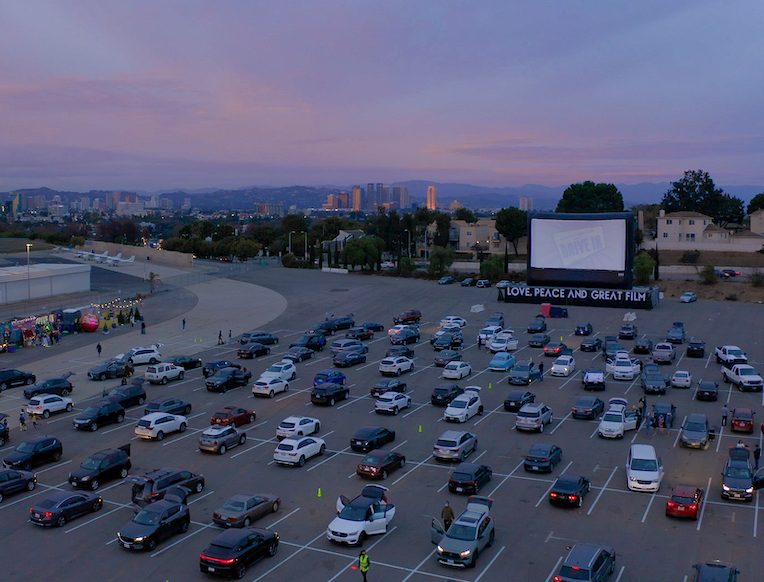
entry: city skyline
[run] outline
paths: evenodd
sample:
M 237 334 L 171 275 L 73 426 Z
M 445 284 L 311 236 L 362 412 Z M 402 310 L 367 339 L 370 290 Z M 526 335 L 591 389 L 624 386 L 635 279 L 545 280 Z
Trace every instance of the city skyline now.
M 0 90 L 3 118 L 0 136 L 0 191 L 46 186 L 64 190 L 118 189 L 147 191 L 299 184 L 366 184 L 369 175 L 384 184 L 414 180 L 469 183 L 486 187 L 557 186 L 588 180 L 611 183 L 671 182 L 680 179 L 686 169 L 704 169 L 721 185 L 764 185 L 764 141 L 758 101 L 762 83 L 758 70 L 764 43 L 757 28 L 764 6 L 747 0 L 721 5 L 709 2 L 590 3 L 515 6 L 496 1 L 452 5 L 426 0 L 414 4 L 341 2 L 273 4 L 201 1 L 178 10 L 176 5 L 144 2 L 107 6 L 90 0 L 4 4 Z

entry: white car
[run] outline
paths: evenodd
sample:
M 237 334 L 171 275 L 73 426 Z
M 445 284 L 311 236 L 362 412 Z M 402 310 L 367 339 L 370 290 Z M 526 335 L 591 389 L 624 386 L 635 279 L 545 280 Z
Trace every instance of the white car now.
M 632 380 L 641 372 L 641 361 L 637 358 L 630 358 L 628 352 L 624 351 L 618 351 L 613 359 L 608 360 L 605 367 L 606 373 L 612 374 L 613 378 L 617 380 Z
M 515 351 L 518 347 L 518 339 L 512 334 L 514 334 L 513 330 L 505 330 L 495 335 L 486 345 L 490 351 L 495 353 L 505 351 Z
M 184 377 L 184 368 L 168 363 L 160 363 L 158 364 L 150 365 L 146 370 L 143 377 L 152 384 L 166 384 L 172 380 L 182 380 Z
M 388 413 L 397 414 L 402 409 L 411 407 L 411 398 L 407 394 L 391 391 L 388 392 L 384 393 L 376 400 L 374 409 L 376 413 Z
M 393 328 L 388 329 L 388 336 L 392 336 L 405 329 L 409 329 L 412 328 L 416 330 L 417 326 L 412 326 L 405 324 L 398 324 L 391 327 Z
M 488 342 L 492 340 L 494 336 L 500 333 L 504 329 L 500 326 L 495 326 L 491 325 L 485 327 L 479 332 L 477 340 L 484 345 L 488 345 Z
M 370 535 L 385 534 L 396 512 L 395 507 L 384 501 L 388 488 L 378 485 L 367 485 L 364 489 L 362 494 L 351 501 L 342 495 L 338 498 L 336 504 L 338 515 L 329 525 L 326 532 L 327 539 L 334 542 L 351 545 L 361 545 L 366 537 Z
M 51 394 L 39 394 L 29 400 L 26 409 L 27 414 L 34 415 L 40 415 L 44 418 L 49 418 L 50 414 L 56 412 L 65 411 L 70 412 L 73 408 L 73 399 Z
M 293 362 L 286 360 L 273 364 L 262 373 L 260 377 L 262 379 L 268 377 L 274 377 L 289 381 L 294 379 L 297 374 L 297 369 Z
M 414 368 L 414 364 L 413 360 L 402 356 L 396 357 L 387 357 L 382 360 L 379 365 L 379 372 L 384 375 L 395 375 L 399 376 L 404 372 L 411 372 Z
M 639 412 L 634 409 L 629 410 L 627 400 L 622 398 L 611 398 L 609 402 L 609 407 L 601 418 L 598 429 L 599 436 L 606 438 L 623 438 L 625 431 L 630 430 L 636 430 L 639 425 Z
M 126 359 L 135 365 L 144 364 L 155 364 L 162 361 L 162 357 L 158 350 L 164 344 L 153 344 L 155 345 L 144 347 L 137 347 L 133 348 L 126 353 L 118 354 L 114 359 Z
M 289 388 L 289 383 L 284 379 L 276 377 L 261 377 L 253 384 L 252 393 L 257 396 L 266 396 L 273 398 L 276 393 L 281 392 L 286 392 Z
M 324 454 L 326 447 L 324 440 L 317 437 L 300 437 L 295 439 L 287 438 L 281 441 L 274 452 L 273 459 L 280 464 L 287 464 L 299 466 L 303 466 L 307 460 L 315 456 Z
M 314 434 L 320 431 L 320 420 L 311 417 L 291 416 L 282 421 L 277 428 L 276 436 L 280 439 L 294 437 L 299 437 Z
M 696 294 L 691 292 L 686 292 L 681 295 L 679 300 L 683 303 L 687 303 L 694 302 L 698 299 Z
M 569 355 L 562 355 L 557 358 L 552 365 L 549 373 L 553 376 L 560 376 L 567 377 L 575 371 L 576 367 L 575 359 Z
M 644 444 L 635 444 L 631 446 L 626 465 L 627 485 L 629 489 L 634 491 L 655 492 L 659 491 L 662 479 L 664 475 L 664 470 L 661 459 L 657 455 L 655 449 L 652 445 Z
M 465 392 L 452 400 L 444 411 L 443 419 L 447 421 L 458 422 L 465 422 L 476 415 L 482 415 L 483 411 L 483 407 L 479 393 L 482 388 L 475 386 L 469 386 L 465 388 Z
M 443 377 L 449 379 L 460 379 L 471 374 L 472 370 L 469 363 L 462 361 L 451 361 L 443 368 Z
M 463 327 L 467 325 L 467 321 L 463 318 L 458 316 L 448 316 L 440 321 L 440 327 L 447 327 L 453 325 L 458 325 L 459 327 Z
M 505 288 L 510 286 L 511 284 L 511 282 L 506 280 L 501 280 L 496 284 L 496 288 Z
M 690 388 L 692 384 L 692 375 L 689 371 L 677 370 L 673 375 L 671 379 L 671 386 L 679 388 Z
M 187 425 L 187 420 L 185 416 L 171 414 L 159 412 L 155 412 L 144 416 L 138 421 L 135 427 L 135 435 L 141 438 L 162 441 L 165 435 L 175 432 L 185 432 Z

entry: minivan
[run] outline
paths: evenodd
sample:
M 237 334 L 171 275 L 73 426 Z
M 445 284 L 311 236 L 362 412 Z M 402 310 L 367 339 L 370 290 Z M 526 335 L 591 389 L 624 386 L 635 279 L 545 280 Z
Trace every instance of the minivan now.
M 661 459 L 657 455 L 653 446 L 645 444 L 636 444 L 631 446 L 628 456 L 626 467 L 627 485 L 630 490 L 636 491 L 655 492 L 659 491 L 662 479 L 664 475 L 664 471 Z

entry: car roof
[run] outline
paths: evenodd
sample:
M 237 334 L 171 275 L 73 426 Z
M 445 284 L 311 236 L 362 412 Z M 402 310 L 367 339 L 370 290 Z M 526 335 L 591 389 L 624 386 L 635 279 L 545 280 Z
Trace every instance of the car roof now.
M 219 426 L 221 425 L 214 425 L 208 427 L 204 430 L 202 434 L 211 435 L 216 435 L 226 431 L 229 431 L 232 427 L 229 425 Z
M 175 417 L 175 415 L 164 412 L 154 412 L 143 416 L 140 420 L 145 420 L 152 421 L 169 416 Z
M 534 403 L 528 403 L 524 405 L 523 406 L 521 410 L 536 410 L 542 408 L 545 404 L 540 402 L 536 402 Z
M 648 459 L 657 458 L 657 454 L 654 447 L 652 445 L 644 444 L 632 444 L 631 447 L 631 453 L 632 457 L 643 459 Z
M 673 489 L 673 495 L 685 497 L 692 497 L 695 495 L 699 488 L 695 486 L 683 485 L 675 485 Z
M 594 558 L 598 555 L 601 550 L 605 550 L 612 553 L 612 549 L 607 547 L 593 544 L 579 543 L 572 547 L 564 562 L 564 565 L 569 566 L 575 566 L 587 568 Z
M 439 437 L 440 439 L 459 440 L 464 434 L 468 434 L 464 431 L 447 430 Z

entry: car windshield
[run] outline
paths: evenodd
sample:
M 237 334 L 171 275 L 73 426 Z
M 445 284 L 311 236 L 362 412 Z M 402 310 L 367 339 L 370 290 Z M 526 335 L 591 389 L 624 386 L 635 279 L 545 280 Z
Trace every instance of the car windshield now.
M 361 522 L 366 520 L 368 508 L 364 506 L 360 507 L 350 505 L 346 505 L 343 509 L 339 514 L 339 518 L 351 521 Z
M 701 432 L 706 430 L 705 424 L 701 422 L 688 422 L 685 427 L 685 431 Z
M 728 354 L 734 356 L 743 356 L 743 352 L 740 350 L 728 350 Z
M 384 457 L 379 455 L 373 454 L 368 454 L 362 459 L 361 463 L 370 464 L 377 464 L 381 462 L 383 458 Z
M 476 539 L 476 528 L 473 526 L 469 526 L 458 523 L 454 523 L 447 532 L 447 537 L 454 539 L 466 541 L 471 541 Z
M 658 467 L 657 461 L 653 460 L 645 459 L 632 459 L 631 464 L 631 470 L 636 471 L 657 471 Z
M 517 373 L 520 372 L 520 373 L 525 372 L 529 372 L 530 368 L 530 365 L 526 364 L 516 364 L 513 370 L 513 371 Z
M 751 479 L 751 470 L 746 468 L 742 467 L 729 466 L 725 475 L 726 477 L 736 479 Z
M 755 375 L 756 373 L 754 369 L 748 368 L 741 368 L 739 371 L 740 376 L 745 375 Z
M 228 500 L 222 508 L 233 511 L 241 511 L 245 509 L 245 502 L 237 500 Z
M 663 381 L 663 377 L 659 374 L 653 373 L 647 373 L 645 376 L 645 380 L 651 382 L 659 382 L 659 383 Z
M 26 442 L 22 442 L 16 449 L 17 452 L 24 453 L 30 453 L 34 451 L 34 444 Z
M 586 581 L 590 580 L 590 573 L 588 569 L 583 569 L 579 567 L 572 567 L 563 565 L 561 568 L 559 573 L 561 578 L 576 580 L 582 580 Z
M 622 418 L 620 414 L 614 413 L 607 413 L 603 416 L 602 421 L 605 422 L 612 422 L 614 423 L 621 422 Z
M 91 470 L 97 470 L 100 465 L 100 460 L 92 458 L 87 458 L 80 464 L 81 468 Z
M 159 522 L 160 514 L 144 510 L 139 512 L 133 520 L 136 523 L 142 525 L 157 525 Z
M 437 446 L 446 447 L 454 447 L 458 446 L 456 442 L 452 440 L 442 439 L 438 439 L 436 444 Z
M 577 487 L 577 483 L 570 481 L 564 481 L 558 480 L 555 485 L 553 490 L 566 493 L 571 493 L 575 492 Z
M 468 403 L 467 401 L 463 400 L 456 400 L 451 403 L 451 407 L 454 408 L 466 408 Z

